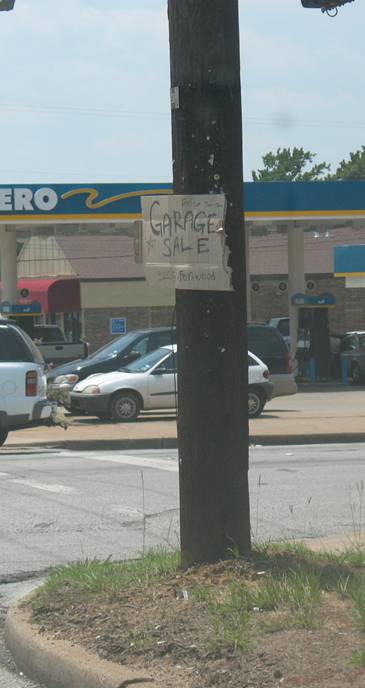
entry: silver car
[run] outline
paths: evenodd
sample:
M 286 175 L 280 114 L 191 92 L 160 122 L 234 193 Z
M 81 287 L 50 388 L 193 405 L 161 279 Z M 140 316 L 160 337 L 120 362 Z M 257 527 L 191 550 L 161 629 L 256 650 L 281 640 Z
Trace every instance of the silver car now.
M 71 408 L 74 413 L 85 412 L 103 418 L 110 418 L 118 422 L 128 422 L 135 421 L 142 410 L 165 409 L 175 409 L 177 404 L 176 355 L 176 344 L 160 348 L 116 371 L 91 375 L 76 384 L 70 394 Z M 249 379 L 248 402 L 249 417 L 253 418 L 260 415 L 265 405 L 272 397 L 273 387 L 267 366 L 253 354 L 249 353 Z

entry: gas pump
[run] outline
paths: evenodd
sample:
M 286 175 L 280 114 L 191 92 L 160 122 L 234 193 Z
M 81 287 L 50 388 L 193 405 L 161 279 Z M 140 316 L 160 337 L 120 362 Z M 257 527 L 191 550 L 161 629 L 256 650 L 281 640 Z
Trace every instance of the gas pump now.
M 301 294 L 294 294 L 291 302 L 299 308 L 299 319 L 298 356 L 299 374 L 308 378 L 311 382 L 315 382 L 327 380 L 331 379 L 331 349 L 328 313 L 330 308 L 335 306 L 335 298 L 333 294 L 324 294 L 316 296 Z
M 32 302 L 24 304 L 11 304 L 8 302 L 0 302 L 0 314 L 4 317 L 14 321 L 18 325 L 33 339 L 34 331 L 35 317 L 39 317 L 42 311 L 41 304 L 33 300 Z

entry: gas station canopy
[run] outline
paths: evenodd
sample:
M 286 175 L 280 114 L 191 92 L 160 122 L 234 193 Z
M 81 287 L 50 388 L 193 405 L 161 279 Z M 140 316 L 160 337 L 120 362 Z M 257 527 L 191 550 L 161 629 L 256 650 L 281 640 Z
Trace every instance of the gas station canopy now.
M 0 223 L 9 224 L 20 224 L 94 222 L 141 219 L 141 196 L 169 194 L 173 193 L 172 185 L 168 183 L 157 184 L 96 184 L 12 185 L 0 185 Z M 245 216 L 248 221 L 276 223 L 290 221 L 300 222 L 305 225 L 314 221 L 346 221 L 365 220 L 365 181 L 360 180 L 352 181 L 306 182 L 247 182 L 243 184 Z

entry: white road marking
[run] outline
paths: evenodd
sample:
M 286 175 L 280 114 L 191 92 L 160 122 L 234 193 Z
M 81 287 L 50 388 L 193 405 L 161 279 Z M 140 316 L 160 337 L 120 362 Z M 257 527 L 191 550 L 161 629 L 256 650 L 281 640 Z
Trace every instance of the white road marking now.
M 138 516 L 138 517 L 143 515 L 143 513 L 141 509 L 120 505 L 111 505 L 110 509 L 114 512 L 118 513 L 118 514 L 131 516 L 135 517 Z
M 0 477 L 8 477 L 10 474 L 4 472 L 0 472 Z
M 156 459 L 144 457 L 139 457 L 130 455 L 116 456 L 109 456 L 106 454 L 87 454 L 84 458 L 97 461 L 111 462 L 126 465 L 131 465 L 142 468 L 149 468 L 178 473 L 178 464 L 177 460 L 167 459 Z
M 47 491 L 54 493 L 65 494 L 74 493 L 76 490 L 73 488 L 62 485 L 56 484 L 39 483 L 31 480 L 12 479 L 10 482 L 23 485 L 29 487 L 36 489 Z

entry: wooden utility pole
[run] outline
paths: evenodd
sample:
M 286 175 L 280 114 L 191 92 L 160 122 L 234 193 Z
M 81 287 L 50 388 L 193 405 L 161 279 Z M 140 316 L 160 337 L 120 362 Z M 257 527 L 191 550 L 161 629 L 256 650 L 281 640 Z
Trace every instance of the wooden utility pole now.
M 246 314 L 246 290 L 244 248 L 242 136 L 239 44 L 238 0 L 168 0 L 170 35 L 173 169 L 174 193 L 184 195 L 222 193 L 226 195 L 227 209 L 225 226 L 227 248 L 230 252 L 229 265 L 232 269 L 233 290 L 220 292 L 176 290 L 176 308 L 178 355 L 178 429 L 180 480 L 181 542 L 183 565 L 226 558 L 232 551 L 247 552 L 250 548 L 250 530 L 248 480 L 248 428 Z

